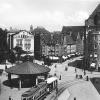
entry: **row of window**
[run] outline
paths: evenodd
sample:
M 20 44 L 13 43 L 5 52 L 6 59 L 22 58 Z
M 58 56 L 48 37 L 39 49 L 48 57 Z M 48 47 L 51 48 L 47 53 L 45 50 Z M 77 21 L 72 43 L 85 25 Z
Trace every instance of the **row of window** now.
M 16 38 L 28 38 L 32 36 L 24 35 L 25 34 L 16 36 Z

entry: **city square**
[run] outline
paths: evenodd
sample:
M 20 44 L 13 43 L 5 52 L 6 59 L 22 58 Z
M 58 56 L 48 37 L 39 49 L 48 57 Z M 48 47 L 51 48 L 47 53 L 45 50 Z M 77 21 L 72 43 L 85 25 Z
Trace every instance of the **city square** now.
M 30 1 L 26 0 L 14 0 L 16 1 L 10 0 L 0 0 L 0 15 L 1 13 L 0 22 L 0 78 L 0 100 L 99 100 L 100 98 L 100 4 L 98 0 L 90 0 L 88 1 L 84 0 L 80 0 L 74 1 L 75 0 L 68 1 L 62 0 L 45 0 L 41 1 L 31 0 Z

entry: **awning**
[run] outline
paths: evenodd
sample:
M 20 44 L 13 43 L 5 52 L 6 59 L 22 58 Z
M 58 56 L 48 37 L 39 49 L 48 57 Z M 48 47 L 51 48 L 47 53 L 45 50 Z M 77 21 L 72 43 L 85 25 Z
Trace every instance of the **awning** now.
M 66 56 L 62 56 L 63 59 L 67 59 L 69 57 Z
M 71 55 L 68 55 L 66 56 L 71 57 Z
M 59 58 L 60 57 L 50 56 L 48 57 L 52 60 L 58 60 Z
M 94 54 L 94 57 L 97 57 L 97 54 Z
M 95 63 L 91 63 L 90 67 L 91 65 L 91 67 L 95 67 L 96 64 Z
M 92 54 L 90 54 L 90 57 L 92 57 Z
M 33 56 L 35 55 L 31 53 L 29 54 L 22 54 L 21 56 L 23 57 L 27 55 L 32 56 Z
M 21 57 L 27 56 L 26 55 L 26 54 L 22 54 Z

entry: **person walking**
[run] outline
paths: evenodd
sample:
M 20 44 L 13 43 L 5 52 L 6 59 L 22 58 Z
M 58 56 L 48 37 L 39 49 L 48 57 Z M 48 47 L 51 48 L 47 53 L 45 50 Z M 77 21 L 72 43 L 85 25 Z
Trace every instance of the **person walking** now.
M 75 74 L 77 71 L 76 66 L 75 68 Z
M 74 100 L 76 100 L 76 97 L 74 97 Z
M 12 96 L 9 96 L 9 100 L 12 100 L 11 97 Z
M 60 76 L 59 80 L 61 80 L 61 73 Z

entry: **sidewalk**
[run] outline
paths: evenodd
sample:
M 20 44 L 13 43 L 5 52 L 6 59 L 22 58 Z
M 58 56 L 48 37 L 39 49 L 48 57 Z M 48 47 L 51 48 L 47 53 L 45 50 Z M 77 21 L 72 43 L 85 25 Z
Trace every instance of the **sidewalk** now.
M 100 100 L 100 96 L 96 89 L 90 81 L 86 81 L 82 82 L 81 84 L 81 82 L 72 86 L 68 88 L 70 95 L 69 99 L 67 100 L 74 100 L 74 97 L 76 97 L 76 100 Z
M 58 98 L 58 100 L 66 100 L 64 99 L 68 100 L 69 96 L 70 98 L 70 94 L 67 88 Z
M 65 90 L 58 98 L 58 100 L 74 100 L 74 97 L 76 97 L 76 100 L 100 100 L 100 96 L 96 89 L 91 82 L 92 81 L 87 81 L 83 80 L 83 82 L 79 82 L 79 83 L 73 85 Z M 60 73 L 62 76 L 62 77 L 61 81 L 58 82 L 62 82 L 66 80 L 71 80 L 75 79 L 75 74 L 76 76 L 75 69 L 75 68 L 71 66 L 68 66 L 68 63 L 72 61 L 66 61 L 66 62 L 60 65 L 61 64 L 57 65 L 56 63 L 57 67 L 56 69 L 53 67 L 51 67 L 51 71 L 52 73 L 56 72 L 58 75 L 58 77 Z M 96 77 L 100 77 L 100 73 L 96 72 L 92 72 L 92 73 L 88 71 L 86 71 L 86 75 L 84 77 L 84 74 L 82 70 L 77 68 L 77 74 L 81 75 L 85 78 L 88 74 L 89 78 Z M 65 66 L 69 68 L 68 69 L 66 72 L 65 70 Z

